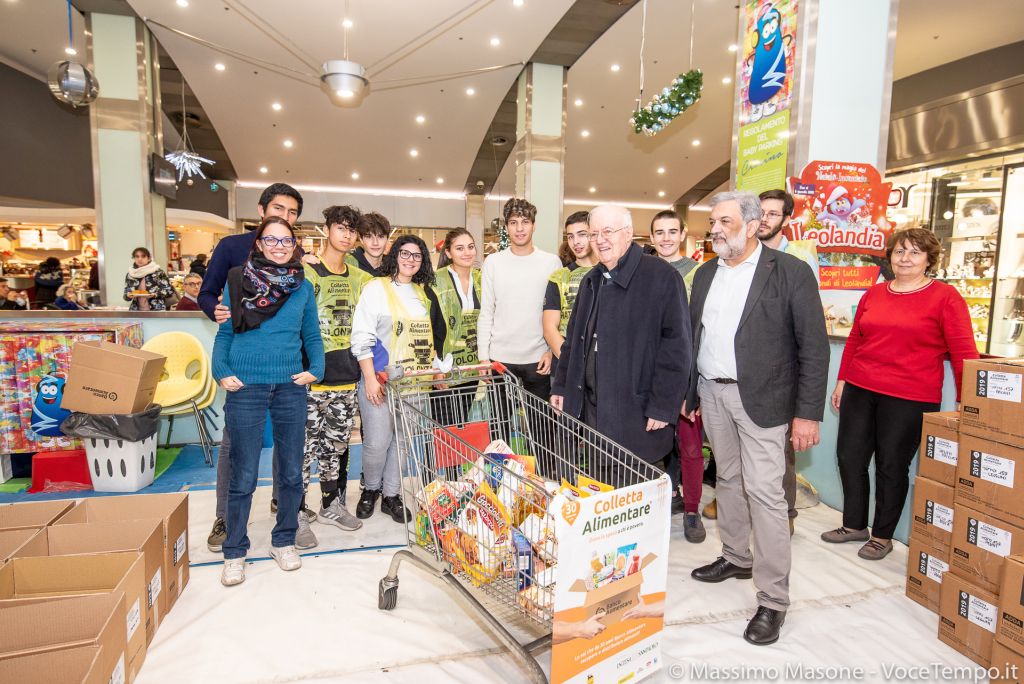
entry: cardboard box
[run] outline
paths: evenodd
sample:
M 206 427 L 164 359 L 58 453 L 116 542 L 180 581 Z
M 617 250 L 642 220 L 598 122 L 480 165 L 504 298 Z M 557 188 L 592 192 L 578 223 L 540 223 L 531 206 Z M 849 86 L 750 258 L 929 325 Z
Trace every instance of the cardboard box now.
M 941 587 L 943 576 L 949 569 L 949 547 L 940 548 L 932 547 L 924 541 L 911 537 L 908 553 L 906 592 L 907 597 L 934 612 L 938 612 Z
M 960 460 L 957 471 L 956 502 L 991 514 L 1005 521 L 1024 526 L 1024 449 L 969 435 L 962 435 L 960 443 Z
M 74 506 L 74 500 L 57 500 L 52 501 L 6 504 L 0 504 L 0 530 L 21 529 L 37 529 L 49 525 Z
M 1000 608 L 997 635 L 997 641 L 1012 649 L 1024 650 L 1024 556 L 1016 555 L 1007 558 L 1004 565 L 1003 579 L 1000 588 Z
M 912 509 L 912 536 L 922 540 L 930 540 L 933 546 L 948 548 L 953 528 L 954 512 L 954 488 L 919 476 L 915 479 Z
M 1006 682 L 1014 684 L 1020 684 L 1024 679 L 1024 656 L 998 642 L 997 640 L 992 650 L 989 678 L 989 682 Z
M 66 410 L 95 414 L 128 414 L 143 411 L 151 404 L 166 361 L 164 356 L 143 350 L 103 341 L 90 342 L 76 342 L 72 350 L 71 361 L 61 405 Z
M 995 637 L 998 609 L 998 599 L 994 594 L 985 590 L 950 573 L 946 573 L 942 586 L 940 596 L 939 619 L 939 639 L 983 667 L 988 667 Z
M 1024 402 L 1022 398 L 1022 386 L 1024 382 L 1024 359 L 977 359 L 965 361 L 961 394 L 961 434 L 967 434 L 1024 448 Z
M 141 667 L 146 652 L 146 634 L 143 619 L 147 599 L 144 575 L 144 557 L 139 552 L 119 552 L 102 554 L 16 558 L 0 567 L 0 610 L 15 606 L 42 602 L 64 597 L 108 592 L 123 593 L 125 597 L 126 616 L 125 617 L 129 679 L 133 679 Z
M 0 530 L 0 565 L 6 560 L 14 556 L 23 545 L 34 537 L 40 531 L 36 529 L 19 529 L 17 530 Z
M 951 572 L 989 592 L 998 593 L 1002 580 L 1002 572 L 1005 558 L 1010 555 L 1024 553 L 1024 530 L 1001 520 L 988 513 L 954 504 L 954 526 L 951 538 L 950 566 Z
M 56 679 L 54 673 L 60 673 L 60 681 L 87 684 L 111 684 L 113 672 L 101 672 L 100 664 L 102 648 L 98 646 L 78 646 L 45 653 L 36 653 L 0 660 L 0 682 L 16 682 L 20 684 L 52 684 Z
M 151 643 L 159 624 L 166 612 L 166 599 L 161 521 L 154 519 L 104 523 L 96 523 L 54 526 L 41 530 L 39 534 L 19 549 L 19 558 L 88 554 L 104 554 L 110 552 L 135 551 L 143 554 L 144 578 L 146 589 L 146 600 L 144 604 L 144 621 L 147 645 Z
M 619 622 L 626 611 L 640 602 L 640 590 L 643 580 L 643 569 L 650 565 L 656 558 L 656 554 L 650 553 L 641 559 L 638 571 L 601 587 L 588 591 L 584 579 L 577 579 L 569 589 L 574 592 L 586 592 L 584 606 L 588 620 L 600 611 L 604 614 L 600 621 L 606 625 L 611 625 Z
M 188 532 L 188 497 L 186 493 L 168 493 L 129 496 L 101 497 L 81 500 L 76 507 L 68 511 L 53 524 L 57 526 L 90 522 L 112 522 L 137 519 L 160 518 L 163 522 L 163 539 L 165 559 L 164 582 L 165 601 L 164 612 L 170 610 L 189 581 Z
M 119 592 L 58 599 L 35 604 L 10 607 L 0 611 L 0 663 L 6 660 L 39 654 L 52 657 L 55 652 L 82 646 L 100 647 L 99 656 L 93 666 L 105 678 L 99 681 L 122 682 L 127 678 L 125 611 L 125 596 Z M 57 681 L 52 670 L 47 670 L 47 682 Z
M 924 413 L 922 423 L 922 435 L 918 461 L 918 475 L 950 486 L 955 486 L 959 433 L 959 421 L 960 413 L 956 411 Z

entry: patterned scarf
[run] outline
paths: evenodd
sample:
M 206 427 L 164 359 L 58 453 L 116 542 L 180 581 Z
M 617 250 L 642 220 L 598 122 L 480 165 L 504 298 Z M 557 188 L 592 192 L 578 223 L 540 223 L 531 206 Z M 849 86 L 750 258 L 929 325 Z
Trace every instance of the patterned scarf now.
M 240 296 L 231 296 L 232 327 L 237 334 L 258 328 L 267 319 L 271 318 L 284 304 L 290 295 L 301 287 L 304 281 L 304 270 L 298 258 L 284 264 L 276 264 L 261 254 L 254 253 L 241 269 L 237 278 L 240 282 L 235 292 L 240 292 Z

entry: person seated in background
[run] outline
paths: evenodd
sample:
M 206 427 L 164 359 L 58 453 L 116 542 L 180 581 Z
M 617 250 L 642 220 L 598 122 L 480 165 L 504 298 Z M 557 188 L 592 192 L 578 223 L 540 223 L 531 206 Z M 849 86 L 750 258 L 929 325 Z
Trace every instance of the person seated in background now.
M 0 278 L 0 310 L 28 310 L 28 295 L 23 291 L 13 291 L 10 287 L 6 278 Z
M 86 307 L 78 299 L 77 292 L 73 285 L 69 284 L 63 284 L 56 292 L 56 298 L 53 304 L 58 308 L 64 310 L 84 310 Z
M 58 288 L 63 284 L 63 276 L 61 262 L 55 257 L 49 257 L 41 263 L 34 277 L 36 287 L 35 294 L 35 302 L 39 305 L 51 304 L 55 302 Z
M 183 279 L 183 293 L 182 297 L 175 307 L 175 311 L 201 311 L 198 301 L 198 297 L 202 284 L 202 277 L 195 272 L 191 272 Z
M 196 274 L 201 278 L 205 277 L 207 265 L 206 264 L 207 256 L 203 253 L 199 253 L 192 261 L 190 265 L 190 272 Z

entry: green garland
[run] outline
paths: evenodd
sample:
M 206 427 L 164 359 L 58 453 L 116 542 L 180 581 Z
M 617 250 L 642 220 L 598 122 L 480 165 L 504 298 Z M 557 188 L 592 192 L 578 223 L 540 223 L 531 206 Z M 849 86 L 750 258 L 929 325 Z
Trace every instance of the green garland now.
M 649 136 L 657 134 L 675 118 L 700 100 L 703 83 L 702 73 L 698 68 L 676 76 L 670 86 L 663 89 L 660 94 L 656 95 L 647 106 L 633 113 L 630 122 L 637 134 L 642 133 Z

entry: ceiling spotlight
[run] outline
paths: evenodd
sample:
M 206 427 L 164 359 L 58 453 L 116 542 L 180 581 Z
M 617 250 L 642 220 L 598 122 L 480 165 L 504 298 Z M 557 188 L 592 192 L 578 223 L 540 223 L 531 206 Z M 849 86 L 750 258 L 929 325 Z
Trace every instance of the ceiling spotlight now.
M 665 167 L 658 167 L 657 169 L 657 173 L 660 174 L 664 174 L 666 171 Z
M 439 184 L 443 184 L 444 182 L 444 181 L 443 177 L 439 177 L 436 179 L 436 183 Z
M 578 98 L 574 101 L 574 105 L 577 107 L 579 107 L 583 105 L 583 100 Z
M 176 0 L 176 4 L 180 7 L 188 7 L 189 5 L 189 1 L 187 0 Z
M 365 68 L 360 64 L 346 60 L 333 60 L 323 63 L 321 70 L 321 87 L 329 96 L 334 104 L 341 106 L 358 106 L 369 90 L 369 82 L 365 76 Z
M 225 64 L 221 63 L 216 63 L 214 66 L 215 70 L 222 72 L 226 70 L 226 68 Z
M 738 45 L 734 44 L 730 44 L 728 47 L 728 51 L 731 52 L 736 52 L 738 49 Z
M 285 139 L 283 142 L 284 147 L 289 149 L 293 147 L 293 141 L 289 139 Z
M 72 56 L 77 55 L 77 50 L 73 47 L 69 46 L 64 50 L 67 55 Z
M 423 124 L 425 121 L 425 117 L 422 115 L 417 115 L 415 119 L 415 121 L 419 124 Z
M 610 68 L 612 72 L 616 72 L 620 71 L 620 65 L 618 64 L 612 64 Z
M 265 174 L 268 173 L 268 167 L 264 166 L 259 167 L 259 171 L 261 174 Z
M 659 191 L 658 193 L 658 197 L 664 197 L 666 193 L 663 191 Z
M 412 157 L 418 157 L 419 153 L 417 149 L 413 148 L 414 149 L 410 149 L 409 154 Z
M 489 41 L 491 46 L 496 47 L 500 45 L 501 43 L 500 39 L 497 37 L 493 37 Z
M 726 85 L 731 84 L 732 80 L 731 78 L 727 76 L 722 79 L 722 83 Z
M 474 88 L 471 87 L 466 89 L 466 95 L 471 96 L 475 95 L 475 91 L 476 92 Z
M 183 225 L 179 225 L 178 227 L 179 229 L 183 229 L 186 227 Z
M 273 102 L 271 106 L 274 111 L 281 111 L 282 107 L 281 103 L 277 102 Z
M 513 0 L 513 5 L 517 7 L 519 7 L 523 6 L 524 2 L 524 0 Z
M 586 138 L 590 136 L 590 131 L 585 129 L 581 131 L 581 137 L 582 137 Z
M 696 146 L 700 146 L 701 142 L 699 139 L 695 139 L 692 141 L 692 145 L 696 147 Z
M 347 18 L 345 18 L 342 22 L 342 26 L 347 29 L 351 28 L 353 27 L 353 23 L 351 19 Z
M 352 180 L 357 180 L 360 178 L 360 174 L 357 172 L 353 172 L 351 175 Z
M 596 193 L 597 189 L 597 188 L 592 186 L 592 187 L 589 188 L 589 192 L 592 193 Z

